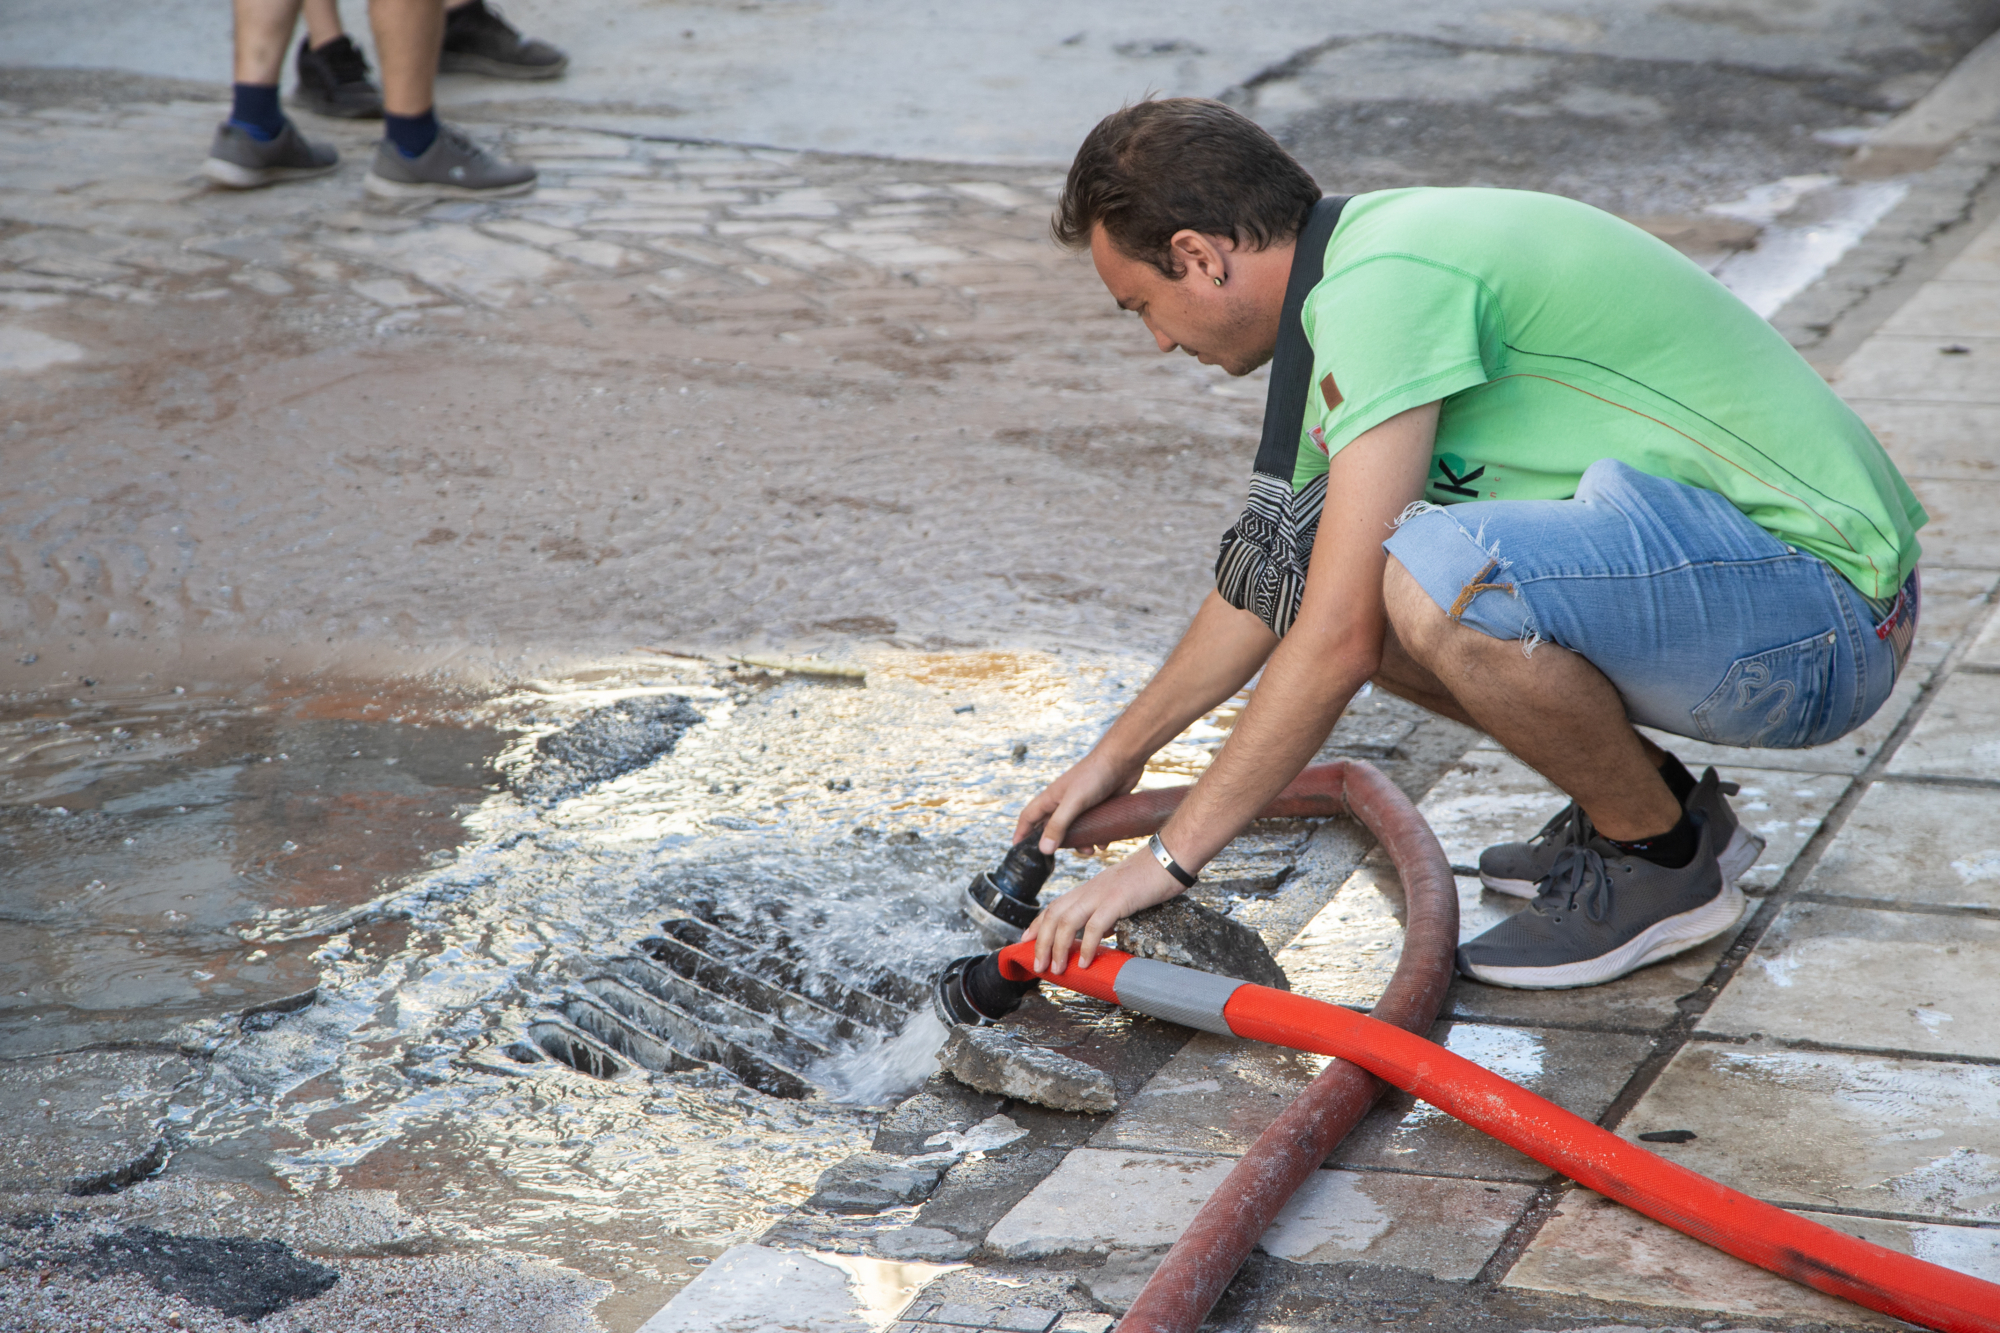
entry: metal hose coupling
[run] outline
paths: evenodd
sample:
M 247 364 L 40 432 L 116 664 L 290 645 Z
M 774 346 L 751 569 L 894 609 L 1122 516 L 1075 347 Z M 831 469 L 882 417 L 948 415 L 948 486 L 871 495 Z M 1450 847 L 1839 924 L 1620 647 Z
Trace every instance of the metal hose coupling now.
M 1039 980 L 1011 981 L 1002 974 L 998 953 L 966 955 L 949 962 L 932 981 L 933 1010 L 946 1026 L 963 1025 L 978 1026 L 989 1025 L 1017 1009 L 1026 994 L 1039 986 Z
M 966 890 L 963 905 L 985 943 L 996 949 L 1015 942 L 1039 912 L 1038 897 L 1054 866 L 1054 857 L 1038 850 L 1043 827 L 1036 825 L 1026 838 L 1012 847 L 996 869 L 976 875 Z

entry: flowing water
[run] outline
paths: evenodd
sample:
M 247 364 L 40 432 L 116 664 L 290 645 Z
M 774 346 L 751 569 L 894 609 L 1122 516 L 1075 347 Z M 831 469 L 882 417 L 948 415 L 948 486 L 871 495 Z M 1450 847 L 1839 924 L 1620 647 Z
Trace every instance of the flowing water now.
M 981 945 L 955 906 L 962 884 L 1004 851 L 1019 803 L 1086 748 L 1144 671 L 1139 662 L 1034 655 L 905 653 L 870 659 L 866 685 L 685 659 L 636 660 L 491 697 L 424 689 L 342 691 L 278 684 L 226 693 L 185 686 L 108 698 L 86 685 L 71 699 L 13 699 L 0 725 L 0 836 L 6 840 L 0 1053 L 20 1057 L 103 1044 L 154 1044 L 210 1052 L 206 1075 L 174 1096 L 168 1175 L 225 1176 L 297 1195 L 335 1188 L 389 1188 L 442 1232 L 572 1261 L 668 1292 L 700 1261 L 802 1200 L 823 1168 L 868 1144 L 880 1107 L 928 1077 L 943 1029 L 898 987 Z M 916 1015 L 884 1029 L 801 1030 L 827 1054 L 803 1073 L 818 1087 L 802 1098 L 765 1096 L 717 1066 L 596 1078 L 550 1058 L 534 1034 L 590 998 L 584 985 L 672 919 L 780 933 L 798 964 L 871 985 Z M 520 799 L 548 754 L 538 741 L 624 702 L 672 696 L 700 715 L 669 753 L 550 805 Z M 1185 769 L 1223 734 L 1212 726 L 1166 757 Z

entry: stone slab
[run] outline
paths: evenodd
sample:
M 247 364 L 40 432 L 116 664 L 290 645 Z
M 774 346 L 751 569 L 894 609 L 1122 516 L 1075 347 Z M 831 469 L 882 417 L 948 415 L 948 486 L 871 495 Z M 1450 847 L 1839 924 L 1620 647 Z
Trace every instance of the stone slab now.
M 2000 502 L 2000 480 L 1912 477 L 1908 483 L 1932 521 L 1918 532 L 1925 559 L 1943 566 L 1990 569 L 2000 566 L 2000 518 L 1993 507 Z
M 2000 791 L 1880 781 L 1867 787 L 1806 881 L 1804 892 L 1862 899 L 2000 909 Z
M 1904 476 L 1985 479 L 2000 476 L 2000 465 L 1991 442 L 2000 436 L 2000 404 L 1935 403 L 1856 398 L 1847 400 L 1881 441 Z
M 0 1063 L 0 1189 L 95 1192 L 111 1192 L 157 1171 L 167 1159 L 163 1137 L 169 1100 L 176 1088 L 197 1074 L 199 1066 L 183 1057 L 142 1052 L 81 1052 Z
M 1967 279 L 1956 281 L 1933 281 L 1925 283 L 1878 330 L 1881 334 L 1922 339 L 1953 339 L 1969 337 L 2000 337 L 2000 281 Z
M 739 1245 L 727 1250 L 640 1327 L 639 1333 L 877 1333 L 916 1298 L 925 1286 L 950 1268 L 924 1263 L 886 1261 L 845 1254 L 782 1251 L 757 1245 Z
M 1900 336 L 1877 333 L 1844 366 L 1836 386 L 1843 395 L 1935 402 L 2000 403 L 2000 339 L 1973 337 Z M 1946 352 L 1949 347 L 1965 347 L 1963 353 Z
M 1896 775 L 1992 780 L 2000 776 L 2000 675 L 1960 672 L 1949 677 L 1938 689 L 1919 721 L 1888 762 L 1887 771 Z M 1995 789 L 1995 801 L 2000 804 L 2000 788 Z
M 1994 587 L 2000 578 L 1993 570 L 1971 570 L 1925 565 L 1922 569 L 1922 593 L 1919 623 L 1911 651 L 1911 661 L 1929 664 L 1938 663 L 1966 632 L 1985 619 L 1989 635 L 1995 622 L 1988 619 Z M 2000 417 L 1996 417 L 1994 438 L 2000 439 Z M 2000 460 L 2000 451 L 1994 451 L 1993 457 Z M 1987 664 L 2000 666 L 2000 659 Z
M 2000 991 L 1991 982 L 2000 972 L 2000 922 L 1962 916 L 1877 910 L 1810 902 L 1788 903 L 1701 1023 L 1705 1032 L 1842 1046 L 2000 1059 Z
M 1629 1139 L 1648 1132 L 1689 1131 L 1696 1136 L 1684 1144 L 1646 1144 L 1663 1156 L 1755 1196 L 1789 1207 L 1831 1207 L 1901 1215 L 1917 1220 L 2000 1221 L 2000 1066 L 1698 1040 L 1683 1047 L 1618 1128 Z
M 1477 1273 L 1533 1197 L 1530 1187 L 1388 1173 L 1323 1170 L 1297 1192 L 1259 1244 L 1267 1253 L 1299 1263 L 1365 1262 L 1417 1269 L 1460 1281 Z M 988 1247 L 1005 1257 L 1023 1259 L 1070 1253 L 1160 1249 L 1171 1245 L 1235 1164 L 1228 1158 L 1088 1149 L 1077 1150 L 987 1236 Z
M 1782 1278 L 1699 1242 L 1590 1191 L 1579 1189 L 1569 1192 L 1505 1279 L 1505 1285 L 1613 1301 L 1708 1310 L 1758 1318 L 1824 1322 L 1869 1328 L 1904 1329 L 1910 1325 Z M 1801 1215 L 1841 1232 L 1989 1280 L 2000 1280 L 2000 1230 L 1907 1222 L 1808 1212 Z
M 1873 759 L 1913 705 L 1932 674 L 1930 666 L 1914 661 L 1907 663 L 1890 696 L 1872 717 L 1851 733 L 1825 745 L 1793 750 L 1720 746 L 1647 728 L 1640 729 L 1657 743 L 1675 752 L 1689 768 L 1698 773 L 1703 766 L 1736 767 L 1856 774 L 1863 770 Z
M 1976 665 L 2000 669 L 2000 615 L 1989 618 L 1968 650 L 1965 660 L 1968 665 Z

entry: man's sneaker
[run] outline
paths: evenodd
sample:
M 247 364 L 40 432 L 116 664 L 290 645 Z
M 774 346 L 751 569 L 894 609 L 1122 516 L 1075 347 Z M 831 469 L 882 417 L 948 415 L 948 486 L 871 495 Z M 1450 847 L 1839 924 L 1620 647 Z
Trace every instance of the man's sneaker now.
M 1497 893 L 1531 899 L 1561 851 L 1573 840 L 1586 841 L 1595 833 L 1586 815 L 1573 802 L 1555 815 L 1530 841 L 1489 846 L 1479 857 L 1479 873 L 1482 884 Z M 1765 846 L 1765 840 L 1742 828 L 1726 798 L 1739 792 L 1737 783 L 1721 781 L 1713 767 L 1708 767 L 1683 808 L 1703 814 L 1726 840 L 1719 862 L 1725 882 L 1732 884 L 1755 863 Z
M 463 72 L 495 77 L 527 80 L 552 78 L 564 73 L 568 59 L 564 52 L 543 41 L 526 38 L 482 0 L 473 0 L 468 4 L 448 9 L 439 66 L 441 72 Z
M 1700 835 L 1696 854 L 1687 866 L 1674 870 L 1622 852 L 1614 843 L 1598 835 L 1564 846 L 1528 907 L 1459 947 L 1456 964 L 1460 973 L 1491 984 L 1533 990 L 1597 985 L 1694 947 L 1730 929 L 1741 916 L 1746 901 L 1738 888 L 1723 879 L 1718 862 L 1719 829 L 1698 812 L 1694 814 Z
M 356 119 L 381 119 L 384 109 L 381 91 L 371 79 L 366 57 L 347 35 L 343 34 L 319 49 L 312 48 L 309 38 L 302 40 L 296 56 L 297 86 L 292 97 L 293 105 L 322 116 Z
M 507 197 L 533 190 L 537 173 L 534 166 L 498 159 L 454 126 L 440 123 L 438 136 L 429 149 L 414 159 L 406 157 L 386 139 L 378 147 L 363 186 L 371 196 L 401 200 L 465 197 Z
M 259 140 L 242 127 L 226 120 L 218 128 L 202 170 L 207 179 L 230 188 L 245 189 L 263 186 L 286 180 L 317 176 L 333 171 L 338 166 L 338 152 L 329 145 L 311 143 L 288 122 L 281 133 L 269 141 Z

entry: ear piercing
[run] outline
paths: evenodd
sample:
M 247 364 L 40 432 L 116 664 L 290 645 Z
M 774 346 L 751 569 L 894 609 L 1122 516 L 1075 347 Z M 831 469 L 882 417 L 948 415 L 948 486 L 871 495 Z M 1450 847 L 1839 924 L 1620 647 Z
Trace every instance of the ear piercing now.
M 1217 287 L 1223 287 L 1226 278 L 1218 276 L 1213 279 L 1213 284 Z

